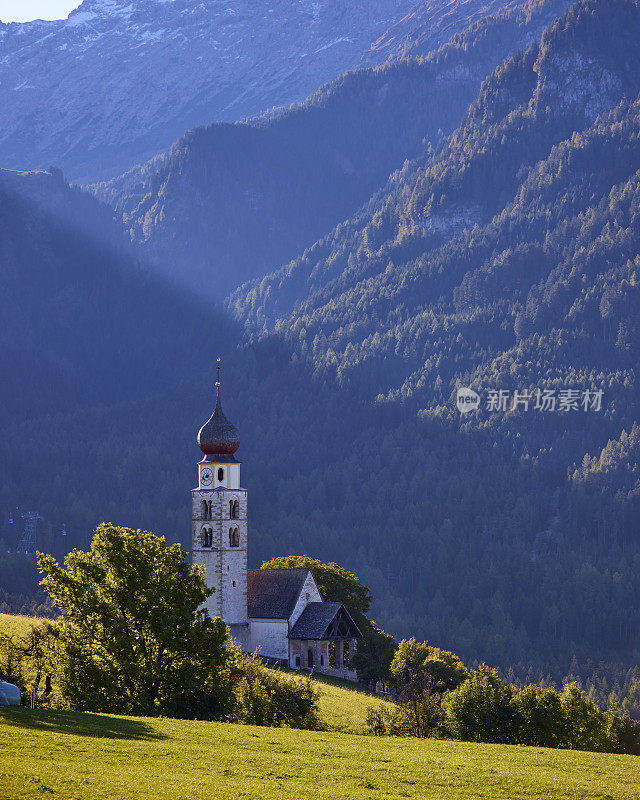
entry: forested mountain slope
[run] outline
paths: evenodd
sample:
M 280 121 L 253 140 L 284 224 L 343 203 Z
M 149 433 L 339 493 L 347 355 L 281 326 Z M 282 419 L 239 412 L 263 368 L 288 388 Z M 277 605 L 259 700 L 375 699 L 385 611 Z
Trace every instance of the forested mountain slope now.
M 461 31 L 491 15 L 509 11 L 520 6 L 531 5 L 520 0 L 461 0 L 454 2 L 448 0 L 423 0 L 414 5 L 404 16 L 392 25 L 373 43 L 360 62 L 360 66 L 378 65 L 390 60 L 426 55 L 444 44 Z
M 302 100 L 321 85 L 357 63 L 372 41 L 409 10 L 413 0 L 318 0 L 312 3 L 301 0 L 272 0 L 268 3 L 243 0 L 85 0 L 64 20 L 0 24 L 0 102 L 3 112 L 0 128 L 0 165 L 16 169 L 45 168 L 53 162 L 75 181 L 100 180 L 117 174 L 167 149 L 187 129 L 218 120 L 236 120 L 280 105 Z
M 159 337 L 164 323 L 150 314 L 145 326 L 134 309 L 139 301 L 133 298 L 146 292 L 149 303 L 167 316 L 182 320 L 184 313 L 168 291 L 163 298 L 147 281 L 129 252 L 120 228 L 113 221 L 111 211 L 89 195 L 66 185 L 59 173 L 15 173 L 0 170 L 0 281 L 3 288 L 3 311 L 0 326 L 0 368 L 4 377 L 0 384 L 0 421 L 81 408 L 90 403 L 115 401 L 124 395 L 139 397 L 156 388 L 172 373 L 167 363 L 161 361 L 143 386 L 136 375 L 156 357 L 152 337 Z M 128 367 L 118 363 L 121 345 L 128 340 L 136 341 Z M 185 342 L 177 339 L 174 352 L 179 353 Z M 120 340 L 114 348 L 113 336 Z
M 303 250 L 357 210 L 405 160 L 423 156 L 458 125 L 486 75 L 512 53 L 530 44 L 566 8 L 566 0 L 550 0 L 529 4 L 525 13 L 516 9 L 471 27 L 438 51 L 421 60 L 389 64 L 383 68 L 349 73 L 324 87 L 303 104 L 276 115 L 236 125 L 217 124 L 190 132 L 174 145 L 169 155 L 95 188 L 96 194 L 123 214 L 133 240 L 160 271 L 199 294 L 220 299 L 248 278 L 260 277 Z
M 20 353 L 6 361 L 7 385 L 18 385 L 25 402 L 12 404 L 0 430 L 0 507 L 28 506 L 69 525 L 70 544 L 85 544 L 92 526 L 103 519 L 148 528 L 188 542 L 189 495 L 198 454 L 194 436 L 210 409 L 213 358 L 222 354 L 224 412 L 240 427 L 243 482 L 250 491 L 250 565 L 274 554 L 301 553 L 336 561 L 358 574 L 374 593 L 376 619 L 396 635 L 416 635 L 473 660 L 514 668 L 519 676 L 587 674 L 600 660 L 609 687 L 638 659 L 640 545 L 637 535 L 640 432 L 636 375 L 640 344 L 637 288 L 640 263 L 640 194 L 639 7 L 629 0 L 586 0 L 573 7 L 532 46 L 509 59 L 484 81 L 461 125 L 394 174 L 386 186 L 328 235 L 278 271 L 233 295 L 234 320 L 161 280 L 132 259 L 95 203 L 93 234 L 83 238 L 74 227 L 76 203 L 92 203 L 64 186 L 48 190 L 61 176 L 43 177 L 37 204 L 30 189 L 4 203 L 0 230 L 12 325 L 19 329 Z M 603 390 L 602 410 L 552 411 L 485 408 L 489 390 L 560 390 Z M 457 385 L 473 385 L 482 395 L 482 410 L 462 417 L 454 406 Z M 18 569 L 2 545 L 2 585 L 19 594 Z M 67 398 L 79 386 L 78 406 Z
M 491 655 L 536 642 L 539 650 L 590 653 L 593 658 L 638 655 L 633 632 L 640 620 L 638 514 L 638 424 L 640 409 L 636 379 L 640 340 L 637 286 L 640 261 L 640 101 L 639 4 L 591 0 L 575 5 L 526 52 L 514 56 L 485 81 L 464 122 L 434 154 L 404 167 L 359 213 L 274 275 L 236 291 L 230 306 L 255 334 L 285 341 L 323 377 L 386 408 L 404 410 L 406 435 L 382 435 L 384 475 L 379 488 L 394 510 L 393 520 L 378 521 L 378 548 L 383 549 L 395 597 L 386 599 L 395 625 L 422 631 L 454 648 Z M 543 411 L 512 404 L 514 391 L 538 390 L 604 391 L 602 410 Z M 459 385 L 474 387 L 482 396 L 482 410 L 462 418 L 454 405 Z M 490 389 L 511 392 L 507 411 L 489 411 L 486 406 Z M 373 502 L 371 524 L 385 504 Z M 498 619 L 502 633 L 496 638 L 489 632 Z M 363 461 L 374 459 L 378 438 Z

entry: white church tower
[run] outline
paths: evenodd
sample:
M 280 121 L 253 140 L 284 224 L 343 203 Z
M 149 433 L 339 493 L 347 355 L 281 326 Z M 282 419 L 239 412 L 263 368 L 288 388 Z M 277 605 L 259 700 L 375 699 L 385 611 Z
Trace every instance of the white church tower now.
M 198 432 L 197 442 L 205 457 L 198 464 L 198 487 L 192 490 L 192 563 L 206 566 L 205 580 L 208 586 L 216 589 L 205 605 L 212 617 L 221 617 L 230 628 L 232 636 L 242 645 L 248 641 L 247 584 L 247 491 L 240 487 L 240 462 L 234 457 L 240 443 L 237 429 L 225 416 L 222 410 L 220 396 L 220 359 L 218 359 L 217 400 L 214 413 Z

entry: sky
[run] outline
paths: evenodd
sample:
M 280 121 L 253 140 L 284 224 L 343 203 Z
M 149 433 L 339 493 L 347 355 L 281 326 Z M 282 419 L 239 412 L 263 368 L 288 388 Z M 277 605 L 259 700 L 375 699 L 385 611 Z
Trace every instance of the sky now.
M 0 22 L 23 22 L 38 19 L 62 19 L 67 17 L 69 12 L 80 5 L 81 0 L 0 0 Z

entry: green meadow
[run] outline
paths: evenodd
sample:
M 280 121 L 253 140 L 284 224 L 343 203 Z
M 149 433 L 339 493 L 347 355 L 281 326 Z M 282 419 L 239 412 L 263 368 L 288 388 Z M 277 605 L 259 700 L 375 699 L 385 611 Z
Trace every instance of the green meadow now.
M 30 800 L 43 797 L 71 800 L 178 800 L 328 798 L 345 800 L 409 798 L 459 800 L 516 800 L 520 798 L 558 800 L 628 800 L 640 798 L 640 758 L 573 751 L 362 735 L 367 708 L 387 702 L 332 679 L 317 679 L 322 721 L 328 730 L 319 732 L 207 722 L 119 716 L 20 708 L 0 709 L 0 800 Z M 22 634 L 39 619 L 0 615 L 0 632 Z
M 320 692 L 319 704 L 322 721 L 328 727 L 337 731 L 352 733 L 358 733 L 364 731 L 367 709 L 373 707 L 377 708 L 387 705 L 387 701 L 375 696 L 318 679 L 316 685 Z
M 265 800 L 340 798 L 347 800 L 407 798 L 461 800 L 517 800 L 524 798 L 559 800 L 630 800 L 640 795 L 640 763 L 637 757 L 446 741 L 382 738 L 332 732 L 312 732 L 217 723 L 140 718 L 66 712 L 33 711 L 23 708 L 0 709 L 0 800 L 30 800 L 43 797 L 70 800 L 223 800 Z
M 35 625 L 39 625 L 44 621 L 42 618 L 0 613 L 0 634 L 4 634 L 22 636 L 26 634 Z

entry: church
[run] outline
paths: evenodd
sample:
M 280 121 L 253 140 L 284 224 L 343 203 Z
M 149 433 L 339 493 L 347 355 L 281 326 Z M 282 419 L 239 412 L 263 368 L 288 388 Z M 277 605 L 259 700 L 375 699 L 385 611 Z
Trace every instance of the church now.
M 357 675 L 350 665 L 361 632 L 342 603 L 324 602 L 311 571 L 305 568 L 283 569 L 247 569 L 248 528 L 248 491 L 240 485 L 241 462 L 234 457 L 240 445 L 238 430 L 223 414 L 220 396 L 220 365 L 218 360 L 217 400 L 213 414 L 198 432 L 197 442 L 204 456 L 198 463 L 198 487 L 192 490 L 192 563 L 205 566 L 206 585 L 215 590 L 205 605 L 212 617 L 219 616 L 229 627 L 232 636 L 246 652 L 258 652 L 262 658 L 297 669 L 311 670 L 356 681 Z

